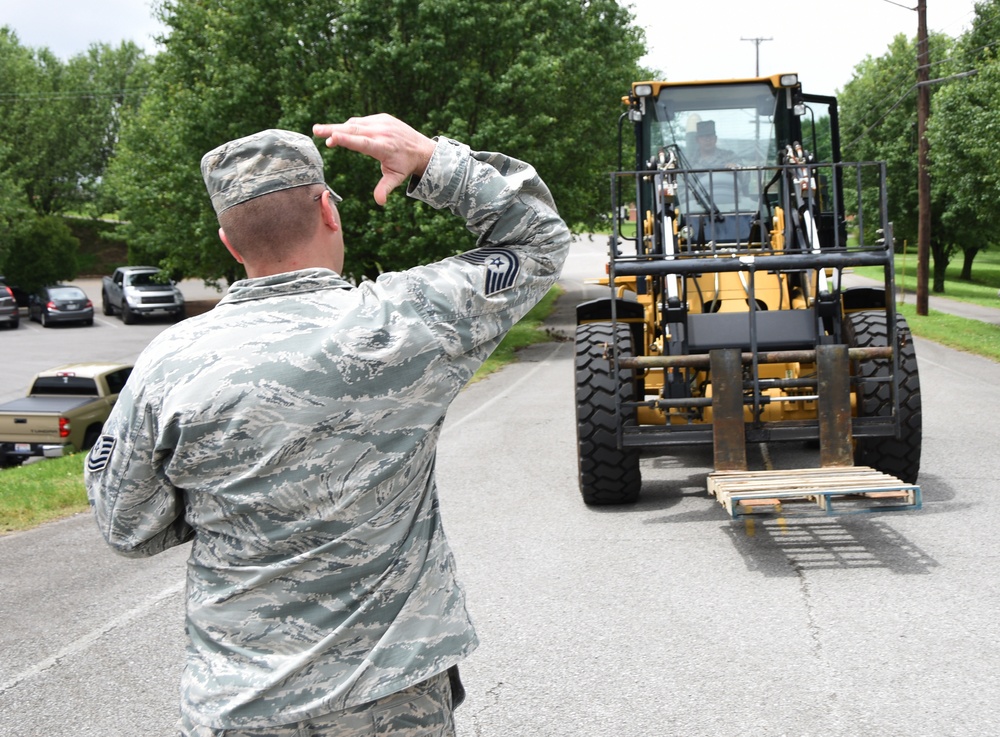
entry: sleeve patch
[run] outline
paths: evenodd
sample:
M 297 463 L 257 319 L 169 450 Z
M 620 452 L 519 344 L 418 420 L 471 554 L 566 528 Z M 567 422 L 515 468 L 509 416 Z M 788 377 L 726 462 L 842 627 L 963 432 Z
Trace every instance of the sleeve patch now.
M 108 435 L 102 435 L 94 445 L 88 455 L 86 463 L 88 472 L 95 473 L 105 470 L 109 462 L 117 441 L 115 437 Z
M 484 290 L 486 297 L 510 288 L 514 286 L 520 266 L 518 256 L 511 250 L 500 248 L 482 248 L 459 255 L 459 258 L 471 263 L 485 266 L 485 279 Z

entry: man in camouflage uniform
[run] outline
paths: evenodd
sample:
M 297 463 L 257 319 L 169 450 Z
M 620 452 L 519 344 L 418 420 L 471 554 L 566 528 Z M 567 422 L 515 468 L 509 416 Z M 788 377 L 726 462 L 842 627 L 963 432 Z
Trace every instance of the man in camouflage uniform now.
M 308 137 L 274 129 L 227 143 L 203 157 L 202 172 L 220 223 L 221 239 L 247 271 L 212 311 L 167 329 L 143 353 L 86 465 L 86 481 L 100 530 L 116 552 L 145 557 L 193 539 L 187 581 L 188 654 L 182 682 L 181 734 L 269 736 L 453 735 L 452 705 L 460 689 L 455 666 L 478 645 L 441 525 L 434 476 L 436 444 L 449 404 L 505 334 L 554 284 L 571 240 L 546 187 L 530 166 L 499 153 L 478 153 L 448 138 L 430 139 L 388 115 L 313 128 L 327 143 L 366 154 L 381 162 L 383 177 L 374 190 L 377 203 L 407 180 L 407 194 L 465 219 L 479 246 L 467 253 L 353 286 L 342 277 L 343 239 L 336 195 L 326 186 L 320 153 Z

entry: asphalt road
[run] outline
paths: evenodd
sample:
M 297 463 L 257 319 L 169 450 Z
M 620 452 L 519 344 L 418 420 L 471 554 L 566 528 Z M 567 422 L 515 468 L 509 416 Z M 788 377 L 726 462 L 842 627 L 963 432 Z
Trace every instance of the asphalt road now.
M 1000 734 L 1000 643 L 996 484 L 1000 365 L 918 340 L 924 410 L 923 511 L 734 524 L 705 490 L 709 453 L 644 459 L 644 491 L 637 506 L 609 509 L 586 509 L 576 487 L 572 343 L 555 341 L 526 351 L 521 362 L 465 389 L 452 409 L 441 441 L 438 468 L 444 520 L 483 645 L 462 667 L 469 697 L 457 714 L 461 737 L 859 737 L 977 737 Z M 183 650 L 182 587 L 186 548 L 140 562 L 118 558 L 105 548 L 88 515 L 0 539 L 0 737 L 155 737 L 172 735 Z M 601 243 L 575 246 L 565 273 L 569 306 L 600 261 Z M 771 446 L 767 450 L 776 466 L 799 460 L 798 453 Z

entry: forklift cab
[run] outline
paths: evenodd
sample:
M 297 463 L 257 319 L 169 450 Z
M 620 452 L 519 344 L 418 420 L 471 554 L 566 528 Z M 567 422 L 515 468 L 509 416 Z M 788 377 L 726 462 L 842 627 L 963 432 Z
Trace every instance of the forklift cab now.
M 778 75 L 758 79 L 684 83 L 646 82 L 634 84 L 629 100 L 637 136 L 635 170 L 660 172 L 654 184 L 638 191 L 639 212 L 658 212 L 671 207 L 677 214 L 681 240 L 692 245 L 767 246 L 767 233 L 776 207 L 782 206 L 789 180 L 782 176 L 782 168 L 794 164 L 832 163 L 840 160 L 836 98 L 804 95 L 796 75 Z M 834 189 L 839 181 L 822 181 L 810 194 L 809 209 L 816 214 L 820 240 L 826 245 L 834 243 Z

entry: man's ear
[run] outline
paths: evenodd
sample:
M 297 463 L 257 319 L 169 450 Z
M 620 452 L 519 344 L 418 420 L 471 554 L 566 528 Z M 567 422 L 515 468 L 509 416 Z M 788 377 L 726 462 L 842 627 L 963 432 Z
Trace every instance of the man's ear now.
M 235 250 L 229 241 L 223 229 L 220 227 L 218 232 L 221 240 L 234 259 L 241 264 L 245 263 L 242 256 Z
M 330 197 L 330 193 L 328 190 L 323 192 L 321 200 L 321 211 L 324 224 L 335 232 L 341 229 L 339 214 L 336 210 L 334 205 Z

